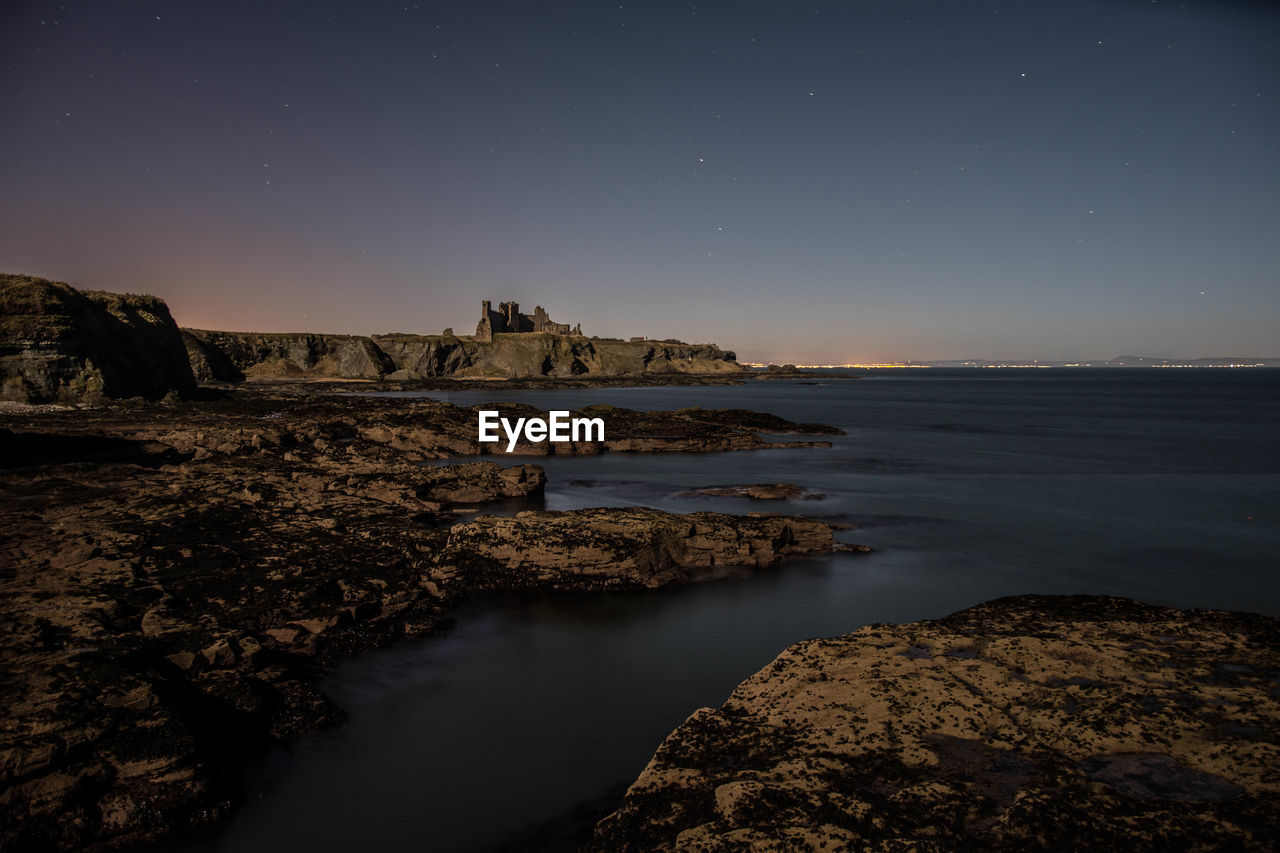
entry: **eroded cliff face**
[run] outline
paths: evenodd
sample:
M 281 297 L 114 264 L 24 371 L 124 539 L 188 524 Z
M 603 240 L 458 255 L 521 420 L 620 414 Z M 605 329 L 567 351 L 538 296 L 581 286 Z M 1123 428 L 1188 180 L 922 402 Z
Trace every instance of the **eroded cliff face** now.
M 150 296 L 80 291 L 66 284 L 22 275 L 0 275 L 0 372 L 4 399 L 26 402 L 84 402 L 109 397 L 160 398 L 173 391 L 187 396 L 198 382 L 237 382 L 255 378 L 411 380 L 447 377 L 479 379 L 643 376 L 658 374 L 734 374 L 743 371 L 734 353 L 709 344 L 688 344 L 671 341 L 628 341 L 549 333 L 495 334 L 490 341 L 446 335 L 397 334 L 366 336 L 301 333 L 226 332 L 177 328 L 163 300 Z
M 369 337 L 299 333 L 239 333 L 183 329 L 182 335 L 194 374 L 202 381 L 240 381 L 248 377 L 314 376 L 331 378 L 376 379 L 397 369 L 392 361 Z
M 522 378 L 542 376 L 616 376 L 661 373 L 732 373 L 741 371 L 734 354 L 709 345 L 646 341 L 628 341 L 537 333 L 494 335 L 491 342 L 476 341 L 468 363 L 452 374 L 461 377 L 503 377 Z
M 399 373 L 396 378 L 410 379 L 459 375 L 465 370 L 473 366 L 475 358 L 483 345 L 479 342 L 469 341 L 453 336 L 426 336 L 401 334 L 375 336 L 372 340 L 391 360 Z
M 369 337 L 332 335 L 243 333 L 183 330 L 195 375 L 203 381 L 238 381 L 247 378 L 311 376 L 329 378 L 410 380 L 441 377 L 474 378 L 512 378 L 731 373 L 743 371 L 734 353 L 709 345 L 651 341 L 627 341 L 545 333 L 497 334 L 490 341 L 446 335 L 388 334 Z
M 66 284 L 29 276 L 0 274 L 0 374 L 4 399 L 20 402 L 92 402 L 105 397 L 143 397 L 156 400 L 174 392 L 184 396 L 195 390 L 195 382 L 179 330 L 163 301 L 153 296 L 79 291 Z

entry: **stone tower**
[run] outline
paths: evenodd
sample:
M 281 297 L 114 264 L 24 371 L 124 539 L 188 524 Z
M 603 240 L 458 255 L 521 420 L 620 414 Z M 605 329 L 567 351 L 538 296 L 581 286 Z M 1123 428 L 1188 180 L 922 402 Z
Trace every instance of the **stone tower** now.
M 498 310 L 493 310 L 491 300 L 482 300 L 482 315 L 477 326 L 476 337 L 481 340 L 491 341 L 494 334 L 502 333 L 533 332 L 548 332 L 558 334 L 582 334 L 580 325 L 572 328 L 567 324 L 555 323 L 541 306 L 536 306 L 533 316 L 519 313 L 519 303 L 512 301 L 499 303 Z

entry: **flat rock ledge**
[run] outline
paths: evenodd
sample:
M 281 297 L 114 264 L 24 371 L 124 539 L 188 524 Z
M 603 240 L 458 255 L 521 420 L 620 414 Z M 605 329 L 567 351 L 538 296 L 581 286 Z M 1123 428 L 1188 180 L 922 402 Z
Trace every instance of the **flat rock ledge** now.
M 614 813 L 599 823 L 589 849 L 602 851 L 993 850 L 1275 850 L 1280 835 L 1280 619 L 1214 611 L 1182 611 L 1100 596 L 1024 596 L 1001 599 L 937 620 L 895 626 L 873 625 L 841 637 L 797 643 L 737 688 L 720 709 L 699 709 L 664 741 Z
M 676 497 L 738 497 L 753 500 L 821 500 L 824 496 L 810 491 L 796 484 L 784 483 L 774 483 L 772 484 L 752 484 L 719 486 L 696 488 L 677 493 Z
M 587 509 L 572 511 L 524 511 L 512 517 L 488 516 L 451 527 L 442 562 L 456 561 L 473 584 L 513 588 L 590 589 L 652 588 L 712 578 L 729 573 L 774 565 L 789 556 L 835 551 L 831 526 L 811 518 L 786 516 L 743 517 L 710 512 L 676 515 L 644 507 Z

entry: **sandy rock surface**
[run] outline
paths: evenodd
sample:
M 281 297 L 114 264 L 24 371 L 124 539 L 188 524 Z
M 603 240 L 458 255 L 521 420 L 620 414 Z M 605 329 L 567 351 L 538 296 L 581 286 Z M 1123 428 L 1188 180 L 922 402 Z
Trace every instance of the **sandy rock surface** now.
M 486 516 L 451 528 L 442 561 L 456 561 L 483 582 L 501 586 L 521 586 L 575 589 L 653 588 L 714 577 L 734 569 L 767 567 L 793 555 L 829 552 L 833 549 L 832 529 L 823 522 L 801 517 L 776 516 L 752 518 L 712 513 L 678 515 L 637 507 L 551 512 L 525 511 L 513 517 Z
M 997 600 L 939 620 L 896 626 L 869 626 L 846 636 L 798 643 L 737 688 L 721 708 L 698 710 L 666 739 L 628 792 L 621 808 L 597 826 L 592 850 L 875 850 L 1275 850 L 1280 837 L 1280 620 L 1244 614 L 1166 609 L 1114 598 L 1028 596 Z

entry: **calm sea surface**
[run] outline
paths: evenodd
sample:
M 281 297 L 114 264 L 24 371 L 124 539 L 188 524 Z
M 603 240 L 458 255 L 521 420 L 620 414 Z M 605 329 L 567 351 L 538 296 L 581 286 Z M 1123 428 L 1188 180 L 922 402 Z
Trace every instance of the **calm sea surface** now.
M 720 705 L 732 688 L 796 640 L 845 633 L 865 624 L 937 617 L 997 596 L 1025 593 L 1104 593 L 1178 606 L 1240 609 L 1280 616 L 1280 370 L 935 370 L 874 371 L 858 381 L 760 382 L 744 386 L 445 393 L 424 395 L 463 404 L 520 400 L 548 410 L 607 403 L 638 409 L 747 408 L 845 428 L 831 449 L 728 453 L 546 458 L 546 509 L 638 504 L 674 511 L 779 511 L 809 514 L 859 525 L 839 537 L 875 547 L 873 555 L 838 555 L 790 563 L 755 576 L 648 594 L 548 596 L 473 601 L 457 613 L 457 629 L 443 640 L 411 641 L 348 663 L 326 686 L 350 722 L 274 752 L 249 774 L 250 801 L 207 849 L 234 851 L 437 851 L 519 849 L 533 843 L 529 828 L 553 822 L 549 837 L 569 821 L 556 818 L 602 806 L 638 773 L 663 737 L 697 707 Z M 826 496 L 823 500 L 784 503 L 674 496 L 690 486 L 792 481 Z

